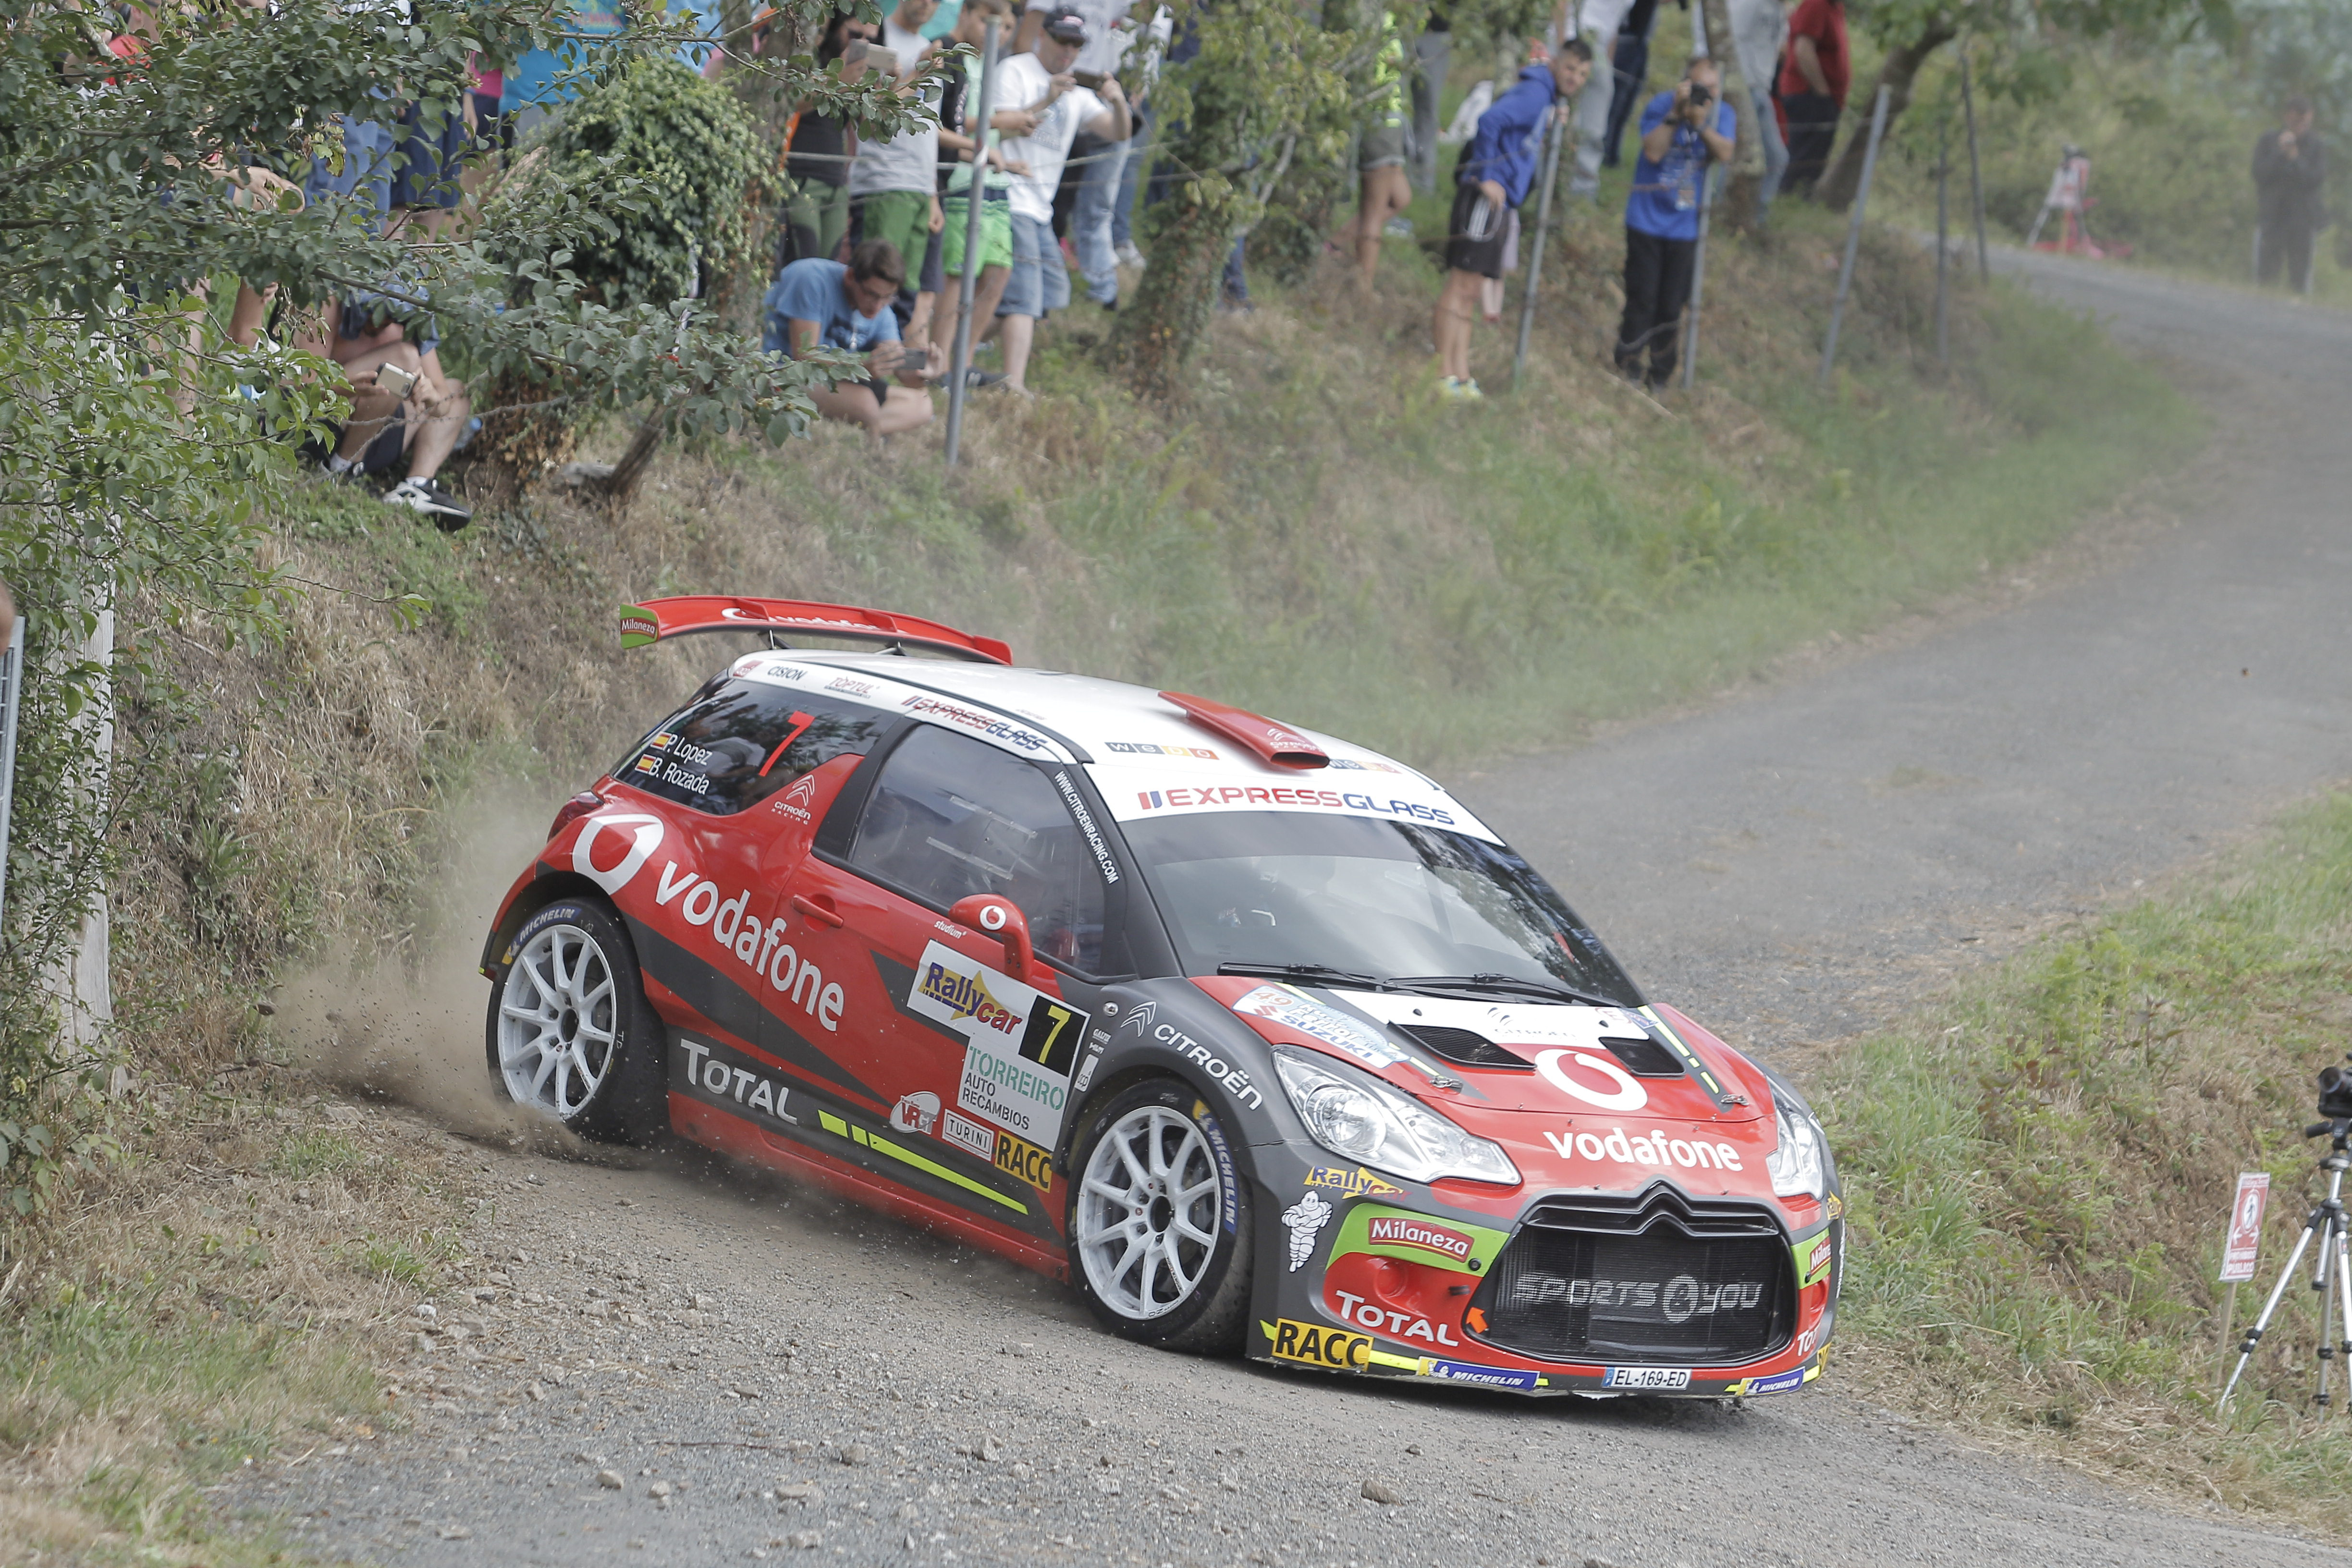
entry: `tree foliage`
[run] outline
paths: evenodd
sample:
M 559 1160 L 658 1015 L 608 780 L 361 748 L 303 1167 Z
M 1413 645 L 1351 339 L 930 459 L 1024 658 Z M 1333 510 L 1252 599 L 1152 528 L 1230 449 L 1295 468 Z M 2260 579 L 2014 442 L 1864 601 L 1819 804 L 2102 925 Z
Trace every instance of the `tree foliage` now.
M 652 401 L 677 426 L 785 439 L 814 417 L 810 384 L 848 373 L 838 355 L 781 362 L 652 299 L 599 299 L 572 265 L 667 199 L 653 176 L 551 170 L 488 201 L 478 224 L 433 238 L 382 231 L 366 204 L 274 200 L 243 172 L 257 167 L 299 181 L 317 156 L 340 166 L 342 120 L 392 119 L 391 93 L 453 113 L 469 88 L 473 57 L 499 65 L 538 45 L 574 58 L 573 82 L 593 95 L 640 58 L 667 56 L 682 29 L 642 10 L 630 35 L 587 58 L 539 0 L 408 0 L 397 9 L 320 0 L 154 11 L 151 34 L 110 49 L 110 9 L 0 0 L 0 567 L 28 622 L 28 666 L 5 909 L 0 910 L 0 1186 L 29 1204 L 79 1147 L 87 1104 L 62 1086 L 92 1084 L 103 1060 L 62 1049 L 52 975 L 106 885 L 110 826 L 123 799 L 103 760 L 115 689 L 127 679 L 163 673 L 152 652 L 167 625 L 197 623 L 252 638 L 276 636 L 289 595 L 309 588 L 266 565 L 259 551 L 266 504 L 294 475 L 293 444 L 338 415 L 339 370 L 267 342 L 248 351 L 224 341 L 208 313 L 241 279 L 298 310 L 365 289 L 405 311 L 427 311 L 478 371 L 554 385 L 575 414 Z M 911 110 L 879 83 L 845 84 L 804 58 L 747 67 L 887 136 Z M 784 17 L 812 34 L 834 0 L 783 0 Z M 112 653 L 90 637 L 111 616 L 119 630 Z
M 673 59 L 638 60 L 556 121 L 544 145 L 574 184 L 611 176 L 641 182 L 646 193 L 632 220 L 609 238 L 586 245 L 572 258 L 571 269 L 607 304 L 668 303 L 694 293 L 698 277 L 712 278 L 746 260 L 745 195 L 763 174 L 766 160 L 749 112 L 734 95 Z

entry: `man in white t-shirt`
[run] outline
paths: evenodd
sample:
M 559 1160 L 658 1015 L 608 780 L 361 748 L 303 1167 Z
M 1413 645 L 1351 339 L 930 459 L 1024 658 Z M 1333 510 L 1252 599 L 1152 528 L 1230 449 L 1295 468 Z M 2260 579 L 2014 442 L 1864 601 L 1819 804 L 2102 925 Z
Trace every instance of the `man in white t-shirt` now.
M 927 355 L 933 293 L 920 289 L 922 265 L 941 216 L 937 197 L 938 126 L 935 112 L 920 123 L 885 142 L 861 142 L 849 172 L 850 202 L 861 240 L 887 240 L 904 260 L 909 281 L 917 285 L 904 340 L 911 352 Z M 916 74 L 931 46 L 918 31 L 936 11 L 937 0 L 901 0 L 883 23 L 883 46 L 892 51 L 901 81 Z
M 1073 144 L 1072 160 L 1078 163 L 1076 198 L 1068 217 L 1067 235 L 1090 300 L 1115 310 L 1118 295 L 1118 259 L 1113 239 L 1115 202 L 1122 182 L 1123 166 L 1134 140 L 1105 142 L 1083 133 Z M 1028 0 L 1014 47 L 1015 53 L 1034 48 L 1045 18 L 1062 11 L 1077 15 L 1085 24 L 1087 37 L 1070 69 L 1080 84 L 1099 89 L 1098 84 L 1119 73 L 1138 34 L 1127 20 L 1134 0 Z M 1134 120 L 1140 93 L 1130 93 L 1130 121 Z M 1125 91 L 1133 77 L 1121 83 Z
M 1051 225 L 1054 198 L 1074 139 L 1081 130 L 1108 140 L 1124 141 L 1129 131 L 1128 105 L 1116 78 L 1106 78 L 1101 94 L 1077 85 L 1071 69 L 1087 37 L 1086 21 L 1075 12 L 1064 9 L 1047 14 L 1034 54 L 1012 56 L 1001 63 L 992 90 L 1005 110 L 991 113 L 992 123 L 1005 133 L 999 150 L 1008 167 L 1025 166 L 1028 172 L 1011 179 L 1010 196 L 1013 247 L 1013 269 L 996 314 L 1002 331 L 1006 388 L 1025 393 L 1025 370 L 1037 319 L 1069 303 L 1069 281 Z

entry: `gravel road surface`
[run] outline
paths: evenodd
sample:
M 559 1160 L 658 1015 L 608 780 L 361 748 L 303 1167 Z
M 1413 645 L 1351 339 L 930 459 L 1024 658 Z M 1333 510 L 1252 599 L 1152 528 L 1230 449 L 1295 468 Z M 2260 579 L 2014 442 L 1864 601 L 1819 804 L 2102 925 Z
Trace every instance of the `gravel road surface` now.
M 2135 1497 L 2048 1467 L 1987 1458 L 1827 1386 L 1734 1408 L 1654 1402 L 1537 1405 L 1329 1381 L 1143 1352 L 1095 1331 L 1069 1292 L 982 1258 L 749 1173 L 685 1156 L 603 1167 L 489 1145 L 477 1149 L 479 1271 L 386 1367 L 410 1425 L 254 1471 L 221 1500 L 287 1517 L 309 1551 L 403 1564 L 793 1562 L 1319 1565 L 1989 1563 L 2352 1563 L 2352 1554 L 2264 1533 L 2221 1511 Z M 2176 868 L 2315 786 L 2352 775 L 2352 543 L 2343 537 L 2352 447 L 2334 432 L 2352 363 L 2352 324 L 2317 310 L 2015 257 L 2036 287 L 2112 316 L 2118 334 L 2191 358 L 2224 422 L 2223 456 L 2169 498 L 2179 524 L 2141 528 L 1965 610 L 1793 670 L 1787 679 L 1573 752 L 1497 765 L 1460 788 L 1558 880 L 1651 989 L 1769 1054 L 1870 1023 L 1934 978 L 2045 921 Z M 478 993 L 447 1017 L 458 1058 L 478 1050 Z

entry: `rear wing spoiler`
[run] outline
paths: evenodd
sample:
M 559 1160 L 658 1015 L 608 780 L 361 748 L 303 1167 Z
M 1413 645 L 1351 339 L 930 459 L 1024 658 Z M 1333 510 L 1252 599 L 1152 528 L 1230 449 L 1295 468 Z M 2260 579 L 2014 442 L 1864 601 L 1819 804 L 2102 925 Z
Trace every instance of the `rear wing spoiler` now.
M 658 598 L 623 607 L 620 636 L 624 648 L 646 647 L 675 637 L 709 632 L 765 632 L 771 648 L 793 646 L 785 638 L 793 633 L 822 635 L 877 644 L 901 656 L 916 647 L 976 662 L 1012 665 L 1012 649 L 1003 640 L 976 636 L 924 618 L 858 607 L 814 602 L 721 595 L 687 595 Z

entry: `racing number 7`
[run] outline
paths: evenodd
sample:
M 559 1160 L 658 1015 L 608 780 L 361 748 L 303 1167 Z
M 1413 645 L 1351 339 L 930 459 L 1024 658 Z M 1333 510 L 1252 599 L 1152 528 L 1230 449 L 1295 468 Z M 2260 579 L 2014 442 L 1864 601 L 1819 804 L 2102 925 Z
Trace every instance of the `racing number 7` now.
M 1050 1072 L 1067 1077 L 1079 1037 L 1078 1013 L 1041 994 L 1033 1007 L 1018 1054 Z

